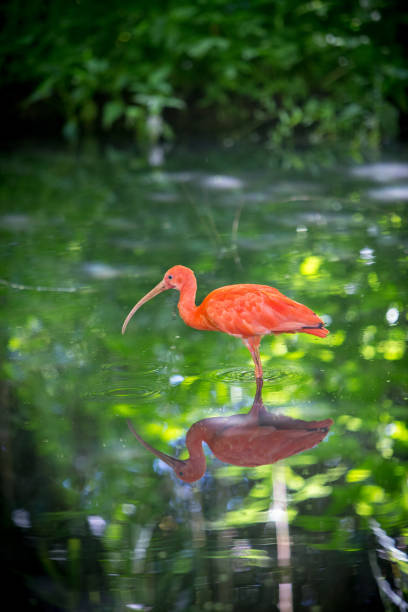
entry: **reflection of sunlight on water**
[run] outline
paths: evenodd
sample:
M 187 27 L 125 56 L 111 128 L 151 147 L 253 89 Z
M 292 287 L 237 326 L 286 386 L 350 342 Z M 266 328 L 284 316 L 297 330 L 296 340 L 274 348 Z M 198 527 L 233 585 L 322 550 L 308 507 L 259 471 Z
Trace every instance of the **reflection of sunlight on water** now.
M 370 265 L 374 263 L 375 259 L 374 250 L 369 247 L 365 247 L 360 250 L 360 257 L 365 261 L 366 265 Z
M 177 386 L 183 382 L 185 377 L 179 374 L 175 374 L 171 376 L 170 375 L 169 382 L 171 386 Z
M 12 230 L 13 231 L 32 230 L 34 221 L 30 215 L 22 214 L 7 214 L 0 216 L 0 226 L 4 229 Z
M 356 167 L 351 170 L 351 174 L 358 177 L 370 179 L 383 182 L 408 178 L 408 164 L 393 162 L 387 163 L 374 163 Z
M 32 527 L 31 526 L 31 519 L 30 514 L 27 510 L 20 508 L 21 509 L 17 509 L 13 510 L 11 516 L 12 516 L 12 520 L 14 524 L 23 529 Z
M 399 312 L 398 308 L 394 307 L 391 307 L 387 310 L 386 314 L 386 318 L 387 322 L 391 325 L 396 324 L 399 318 Z
M 87 518 L 89 527 L 91 531 L 94 536 L 98 537 L 102 536 L 105 531 L 107 524 L 105 520 L 101 516 L 95 515 L 89 515 Z
M 408 179 L 408 163 L 389 162 L 387 163 L 377 163 L 360 166 L 352 169 L 351 174 L 358 178 L 370 180 L 378 183 L 389 183 L 381 187 L 375 187 L 367 190 L 367 195 L 372 199 L 379 201 L 383 201 L 396 202 L 408 199 L 408 184 L 401 182 L 393 185 L 389 184 L 394 181 L 403 181 Z
M 358 285 L 355 283 L 348 283 L 344 285 L 344 290 L 347 295 L 354 295 L 356 292 L 358 288 Z
M 103 262 L 88 262 L 83 264 L 83 269 L 86 274 L 93 278 L 102 280 L 106 279 L 110 279 L 127 274 L 127 269 L 124 267 L 115 267 L 110 265 Z
M 203 178 L 202 183 L 205 187 L 217 190 L 221 190 L 238 189 L 242 188 L 244 184 L 242 180 L 232 176 L 222 175 L 213 175 Z
M 371 198 L 376 200 L 387 201 L 395 201 L 408 200 L 408 185 L 393 185 L 395 186 L 384 187 L 368 190 L 367 194 Z

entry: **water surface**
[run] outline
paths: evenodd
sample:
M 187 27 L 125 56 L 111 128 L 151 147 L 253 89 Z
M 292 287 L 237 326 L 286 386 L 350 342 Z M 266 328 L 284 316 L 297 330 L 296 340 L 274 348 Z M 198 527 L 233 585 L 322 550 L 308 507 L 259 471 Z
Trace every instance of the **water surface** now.
M 2 158 L 0 236 L 2 493 L 3 549 L 14 603 L 43 610 L 323 610 L 393 610 L 380 585 L 382 572 L 398 597 L 407 591 L 404 540 L 407 535 L 408 495 L 406 473 L 408 447 L 406 367 L 408 238 L 407 232 L 408 164 L 400 155 L 374 163 L 325 168 L 317 163 L 299 170 L 284 169 L 265 154 L 228 151 L 174 152 L 162 168 L 150 168 L 129 152 L 108 151 L 104 156 L 28 149 Z M 123 319 L 134 303 L 160 280 L 167 268 L 179 262 L 192 268 L 198 277 L 198 302 L 215 287 L 240 282 L 270 284 L 316 311 L 327 322 L 331 334 L 324 340 L 303 334 L 264 338 L 261 347 L 265 376 L 263 399 L 269 410 L 305 420 L 334 419 L 329 435 L 316 447 L 269 466 L 248 468 L 226 465 L 207 452 L 207 472 L 193 486 L 179 481 L 168 466 L 154 457 L 133 438 L 125 422 L 129 417 L 145 440 L 162 451 L 185 459 L 186 430 L 198 419 L 249 411 L 255 392 L 251 355 L 237 338 L 187 328 L 178 316 L 176 292 L 167 292 L 143 307 L 132 320 L 124 337 L 119 333 Z M 393 538 L 400 554 L 393 552 L 381 529 Z

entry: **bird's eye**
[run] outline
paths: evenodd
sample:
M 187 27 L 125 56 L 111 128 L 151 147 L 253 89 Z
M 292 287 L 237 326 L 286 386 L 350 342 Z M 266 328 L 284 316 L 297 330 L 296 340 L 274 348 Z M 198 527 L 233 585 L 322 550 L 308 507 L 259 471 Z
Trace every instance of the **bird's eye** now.
M 173 277 L 172 275 L 168 275 L 168 277 L 167 278 L 171 280 Z

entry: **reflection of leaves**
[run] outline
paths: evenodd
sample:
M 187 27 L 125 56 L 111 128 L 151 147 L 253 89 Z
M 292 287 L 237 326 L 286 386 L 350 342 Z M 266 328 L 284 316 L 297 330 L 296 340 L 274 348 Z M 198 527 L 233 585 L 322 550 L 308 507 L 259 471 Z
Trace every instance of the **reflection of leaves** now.
M 292 497 L 293 501 L 296 503 L 302 502 L 309 499 L 325 497 L 331 494 L 332 488 L 326 484 L 332 482 L 340 478 L 347 469 L 343 467 L 335 467 L 337 468 L 332 468 L 321 474 L 317 474 L 305 480 L 302 486 Z M 289 485 L 290 487 L 290 480 Z

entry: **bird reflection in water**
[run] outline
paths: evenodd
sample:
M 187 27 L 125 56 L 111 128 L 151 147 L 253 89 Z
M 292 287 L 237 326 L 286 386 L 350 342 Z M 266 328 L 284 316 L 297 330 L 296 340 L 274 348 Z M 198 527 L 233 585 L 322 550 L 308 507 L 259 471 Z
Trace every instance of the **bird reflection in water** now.
M 218 459 L 229 464 L 246 467 L 254 467 L 273 463 L 313 447 L 323 440 L 333 423 L 332 418 L 319 421 L 306 421 L 268 412 L 262 401 L 262 380 L 258 378 L 256 395 L 250 411 L 246 414 L 237 414 L 226 417 L 214 417 L 202 419 L 191 426 L 186 435 L 186 445 L 189 452 L 189 458 L 185 460 L 176 459 L 154 448 L 139 435 L 129 419 L 128 423 L 130 430 L 143 446 L 172 468 L 176 476 L 186 482 L 195 482 L 203 476 L 206 470 L 206 460 L 202 445 L 204 441 Z

